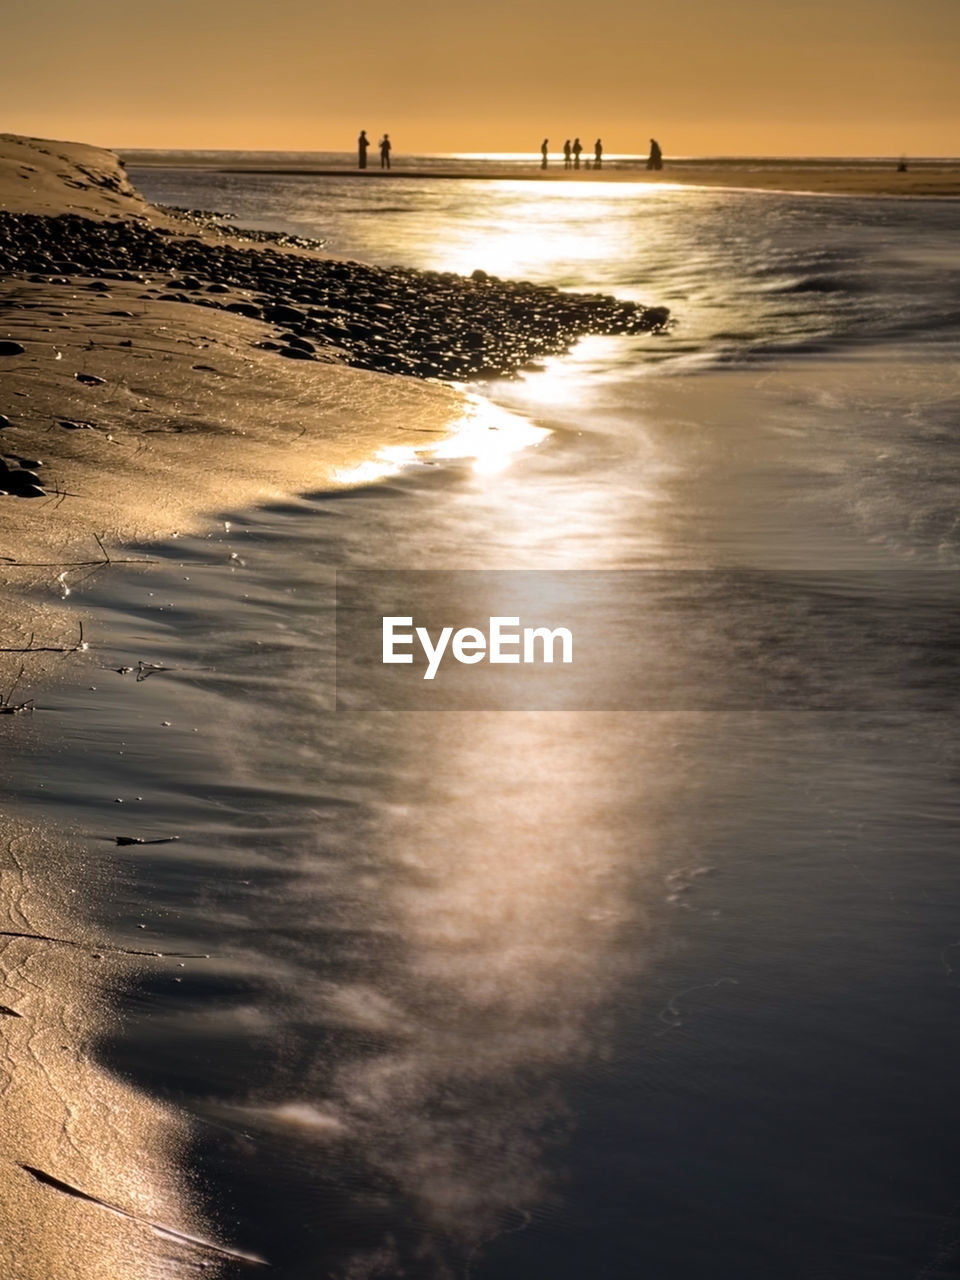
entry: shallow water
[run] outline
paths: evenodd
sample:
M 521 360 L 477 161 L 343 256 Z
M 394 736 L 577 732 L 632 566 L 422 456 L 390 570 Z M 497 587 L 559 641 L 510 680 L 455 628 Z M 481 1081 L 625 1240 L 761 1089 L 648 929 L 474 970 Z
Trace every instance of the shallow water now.
M 133 174 L 148 196 L 325 237 L 333 250 L 381 262 L 516 275 L 671 305 L 677 324 L 666 336 L 592 341 L 520 381 L 490 386 L 488 422 L 444 456 L 375 460 L 352 493 L 310 495 L 264 511 L 223 513 L 207 537 L 172 541 L 156 567 L 82 585 L 95 663 L 80 686 L 58 691 L 23 789 L 29 802 L 83 829 L 94 861 L 112 870 L 113 896 L 89 908 L 120 943 L 210 954 L 151 972 L 120 998 L 125 1027 L 102 1051 L 110 1066 L 194 1117 L 196 1193 L 227 1239 L 269 1258 L 280 1277 L 656 1277 L 941 1278 L 960 1268 L 955 1081 L 960 1064 L 957 737 L 952 668 L 930 663 L 925 679 L 944 699 L 937 713 L 899 703 L 853 644 L 838 659 L 863 694 L 854 710 L 335 711 L 334 572 L 344 569 L 621 570 L 639 592 L 647 571 L 727 568 L 829 573 L 835 591 L 856 595 L 865 573 L 957 570 L 959 204 L 668 191 L 532 192 L 520 183 L 424 183 L 358 210 L 355 184 L 162 172 Z M 723 608 L 696 614 L 716 655 L 715 688 L 732 677 Z M 955 647 L 956 610 L 945 587 L 940 644 Z M 178 837 L 172 844 L 116 849 L 115 836 Z M 159 664 L 138 683 L 137 661 Z

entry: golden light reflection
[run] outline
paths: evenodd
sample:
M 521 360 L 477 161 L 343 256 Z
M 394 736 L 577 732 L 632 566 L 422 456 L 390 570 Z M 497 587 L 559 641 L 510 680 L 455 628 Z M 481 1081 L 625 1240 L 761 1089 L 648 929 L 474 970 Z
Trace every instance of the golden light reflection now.
M 423 451 L 410 446 L 388 446 L 378 450 L 373 457 L 353 466 L 335 469 L 331 477 L 335 483 L 347 486 L 355 486 L 375 483 L 400 471 L 405 467 L 415 465 L 420 461 Z
M 477 399 L 472 402 L 471 411 L 456 425 L 452 434 L 431 450 L 431 456 L 438 460 L 464 459 L 472 461 L 472 469 L 478 475 L 492 475 L 503 471 L 518 453 L 535 446 L 547 438 L 551 432 L 491 403 Z
M 434 247 L 432 260 L 438 269 L 468 275 L 478 267 L 500 278 L 575 286 L 579 280 L 602 286 L 607 266 L 636 251 L 636 218 L 638 209 L 656 210 L 665 193 L 692 190 L 677 184 L 616 183 L 602 186 L 577 182 L 537 184 L 511 179 L 497 180 L 495 205 L 486 202 L 487 183 L 464 179 L 466 210 L 471 209 L 471 187 L 477 187 L 475 208 L 484 210 L 482 215 L 468 213 L 446 228 L 442 242 Z
M 646 907 L 658 864 L 655 818 L 622 840 L 616 815 L 640 772 L 655 790 L 665 749 L 662 731 L 628 717 L 531 713 L 415 716 L 394 739 L 397 797 L 381 806 L 376 840 L 387 871 L 376 887 L 400 949 L 397 961 L 367 995 L 354 988 L 336 1005 L 339 1019 L 349 1006 L 368 1033 L 373 1011 L 389 1046 L 374 1056 L 348 1062 L 339 1071 L 335 1090 L 338 1114 L 371 1163 L 397 1184 L 416 1209 L 426 1251 L 439 1251 L 452 1273 L 483 1244 L 551 1198 L 555 1158 L 542 1136 L 564 1126 L 566 1086 L 574 1072 L 604 1047 L 598 1012 L 628 971 L 635 972 Z M 418 801 L 411 804 L 408 772 L 417 779 Z
M 478 475 L 495 475 L 506 469 L 518 453 L 538 444 L 548 437 L 550 432 L 509 411 L 476 397 L 469 397 L 469 405 L 463 416 L 452 424 L 450 432 L 439 441 L 418 448 L 411 446 L 388 446 L 381 449 L 371 458 L 355 466 L 335 470 L 332 477 L 336 483 L 348 486 L 376 483 L 407 468 L 439 461 L 461 460 L 470 462 L 472 471 Z
M 532 406 L 556 409 L 580 409 L 586 415 L 588 404 L 596 398 L 596 374 L 622 339 L 600 336 L 588 336 L 580 339 L 568 354 L 542 360 L 542 369 L 525 374 L 517 386 L 517 394 L 512 394 L 509 388 L 504 392 L 508 399 Z

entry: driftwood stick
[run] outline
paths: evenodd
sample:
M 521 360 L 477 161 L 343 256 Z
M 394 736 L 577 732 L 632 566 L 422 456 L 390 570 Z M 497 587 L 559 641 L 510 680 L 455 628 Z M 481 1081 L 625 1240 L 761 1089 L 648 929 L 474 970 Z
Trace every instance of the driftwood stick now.
M 83 624 L 80 620 L 79 627 L 79 637 L 76 645 L 54 646 L 42 646 L 34 644 L 35 632 L 31 633 L 30 641 L 26 647 L 0 647 L 0 653 L 24 654 L 29 653 L 49 653 L 70 654 L 84 651 L 87 647 L 83 637 Z

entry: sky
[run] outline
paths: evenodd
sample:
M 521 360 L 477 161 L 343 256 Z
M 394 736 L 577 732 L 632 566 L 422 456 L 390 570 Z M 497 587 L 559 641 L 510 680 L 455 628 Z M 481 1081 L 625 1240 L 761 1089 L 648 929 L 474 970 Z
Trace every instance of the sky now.
M 389 130 L 396 151 L 536 151 L 545 135 L 556 148 L 575 133 L 590 145 L 600 135 L 608 153 L 645 153 L 651 134 L 673 155 L 959 155 L 960 142 L 960 0 L 580 0 L 406 0 L 367 0 L 362 4 L 309 0 L 33 0 L 9 7 L 3 22 L 4 73 L 0 85 L 0 131 L 90 142 L 110 147 L 351 150 L 361 127 L 373 138 Z

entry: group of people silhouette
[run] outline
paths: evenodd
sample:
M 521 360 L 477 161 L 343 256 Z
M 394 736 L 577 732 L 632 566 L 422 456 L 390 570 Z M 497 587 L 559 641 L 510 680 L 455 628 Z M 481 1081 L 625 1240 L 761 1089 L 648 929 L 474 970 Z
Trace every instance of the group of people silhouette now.
M 584 148 L 578 136 L 571 142 L 569 138 L 564 142 L 562 150 L 564 169 L 579 169 Z M 659 170 L 663 168 L 662 151 L 657 141 L 651 137 L 649 154 L 646 166 L 648 170 Z M 380 161 L 380 169 L 387 170 L 391 169 L 391 156 L 392 145 L 388 134 L 384 133 L 379 143 Z M 358 140 L 358 168 L 362 170 L 367 169 L 367 154 L 371 144 L 365 130 L 361 130 Z M 602 140 L 598 138 L 594 144 L 593 159 L 593 168 L 601 169 L 604 155 Z M 549 138 L 544 138 L 540 148 L 541 168 L 545 170 L 548 166 L 549 154 Z M 586 166 L 590 168 L 590 161 L 586 160 Z
M 380 167 L 387 170 L 391 168 L 390 156 L 392 145 L 388 134 L 384 133 L 379 143 L 380 159 Z M 367 154 L 370 144 L 365 130 L 361 130 L 358 140 L 358 169 L 367 169 Z
M 562 149 L 564 169 L 580 169 L 581 154 L 585 150 L 577 136 L 573 141 L 566 139 Z M 663 166 L 662 151 L 657 140 L 650 138 L 650 150 L 646 166 L 648 170 L 661 170 Z M 602 140 L 598 138 L 594 145 L 593 168 L 598 169 L 602 168 L 603 152 Z M 549 138 L 544 138 L 540 148 L 541 162 L 541 169 L 548 168 L 549 152 Z M 588 159 L 586 166 L 590 164 Z

